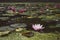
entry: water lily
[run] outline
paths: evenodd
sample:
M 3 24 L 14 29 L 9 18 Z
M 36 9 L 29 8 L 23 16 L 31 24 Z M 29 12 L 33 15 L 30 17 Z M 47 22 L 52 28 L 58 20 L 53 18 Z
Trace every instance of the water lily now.
M 25 9 L 19 9 L 18 11 L 19 13 L 23 13 L 27 10 Z
M 56 8 L 60 8 L 60 4 L 55 4 L 54 8 L 55 7 Z
M 16 10 L 17 9 L 13 6 L 8 6 L 8 9 L 13 11 L 14 13 Z
M 39 24 L 34 24 L 36 25 L 32 25 L 32 28 L 35 30 L 40 30 L 44 29 L 43 25 Z

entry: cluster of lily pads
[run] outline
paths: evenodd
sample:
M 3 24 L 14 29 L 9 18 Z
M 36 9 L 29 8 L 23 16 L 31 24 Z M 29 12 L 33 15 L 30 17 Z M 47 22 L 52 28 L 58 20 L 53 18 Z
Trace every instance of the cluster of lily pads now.
M 48 4 L 50 3 L 41 3 L 43 4 L 39 3 L 20 3 L 22 4 L 18 3 L 17 4 L 15 3 L 10 4 L 12 3 L 9 4 L 8 2 L 8 4 L 4 3 L 6 4 L 3 3 L 1 4 L 0 5 L 0 10 L 1 8 L 0 13 L 4 13 L 1 15 L 5 16 L 9 16 L 20 15 L 27 15 L 31 17 L 32 15 L 32 17 L 37 16 L 40 14 L 44 14 L 49 15 L 57 13 L 59 13 L 60 8 L 59 10 L 60 4 L 58 3 L 54 3 L 56 4 L 52 3 Z
M 28 26 L 24 23 L 16 23 L 18 24 L 13 24 L 6 26 L 1 26 L 0 29 L 0 36 L 2 36 L 10 33 L 16 31 L 21 31 Z
M 28 20 L 24 20 L 26 19 L 24 18 L 28 19 L 35 18 L 40 18 L 41 21 L 38 22 L 44 21 L 46 22 L 44 23 L 48 25 L 52 27 L 54 26 L 53 25 L 49 25 L 50 24 L 52 24 L 52 22 L 55 26 L 54 27 L 57 26 L 55 27 L 60 27 L 60 8 L 59 10 L 60 6 L 60 3 L 57 3 L 53 4 L 55 3 L 49 4 L 43 3 L 45 4 L 37 3 L 27 3 L 29 4 L 25 3 L 19 4 L 21 3 L 15 4 L 16 3 L 12 4 L 11 3 L 9 4 L 0 4 L 0 20 L 4 23 L 2 23 L 3 25 L 6 20 L 7 24 L 10 23 L 8 26 L 4 25 L 6 26 L 2 25 L 3 26 L 0 25 L 1 26 L 0 29 L 0 35 L 4 35 L 9 33 L 13 31 L 20 31 L 27 27 L 27 24 L 23 22 Z M 32 24 L 32 28 L 36 31 L 36 30 L 40 30 L 44 29 L 43 25 L 39 24 Z M 22 22 L 24 23 L 19 23 Z M 37 20 L 38 20 L 39 19 L 37 19 Z M 31 21 L 32 21 L 32 20 L 31 19 Z M 29 22 L 30 21 L 28 21 L 28 22 Z M 1 24 L 1 23 L 0 22 L 0 24 Z M 6 23 L 5 22 L 5 24 L 6 24 Z M 54 23 L 53 23 L 53 22 L 54 22 Z

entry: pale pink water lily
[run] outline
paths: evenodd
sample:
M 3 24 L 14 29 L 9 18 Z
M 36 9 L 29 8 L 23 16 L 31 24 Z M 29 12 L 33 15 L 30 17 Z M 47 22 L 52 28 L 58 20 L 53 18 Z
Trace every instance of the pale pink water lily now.
M 40 24 L 34 24 L 36 25 L 32 25 L 32 28 L 35 30 L 41 30 L 45 28 L 46 27 L 42 27 L 44 26 Z
M 17 9 L 13 6 L 8 6 L 8 9 L 13 11 L 14 13 L 16 10 Z

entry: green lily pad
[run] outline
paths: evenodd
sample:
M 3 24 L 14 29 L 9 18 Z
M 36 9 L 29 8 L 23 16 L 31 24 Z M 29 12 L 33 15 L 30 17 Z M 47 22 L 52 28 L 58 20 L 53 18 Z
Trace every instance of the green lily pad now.
M 60 27 L 60 24 L 57 24 L 56 27 Z
M 27 26 L 26 24 L 22 23 L 19 23 L 15 24 L 11 24 L 10 26 L 14 28 L 23 28 Z
M 10 31 L 3 31 L 5 32 L 0 32 L 0 36 L 6 35 L 10 33 Z

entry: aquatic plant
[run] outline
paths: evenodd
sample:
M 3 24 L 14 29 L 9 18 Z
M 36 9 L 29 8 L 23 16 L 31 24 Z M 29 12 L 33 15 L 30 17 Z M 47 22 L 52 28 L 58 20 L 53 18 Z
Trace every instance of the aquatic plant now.
M 45 28 L 46 27 L 42 27 L 44 26 L 40 24 L 34 24 L 36 25 L 32 25 L 32 28 L 35 30 L 41 30 Z

